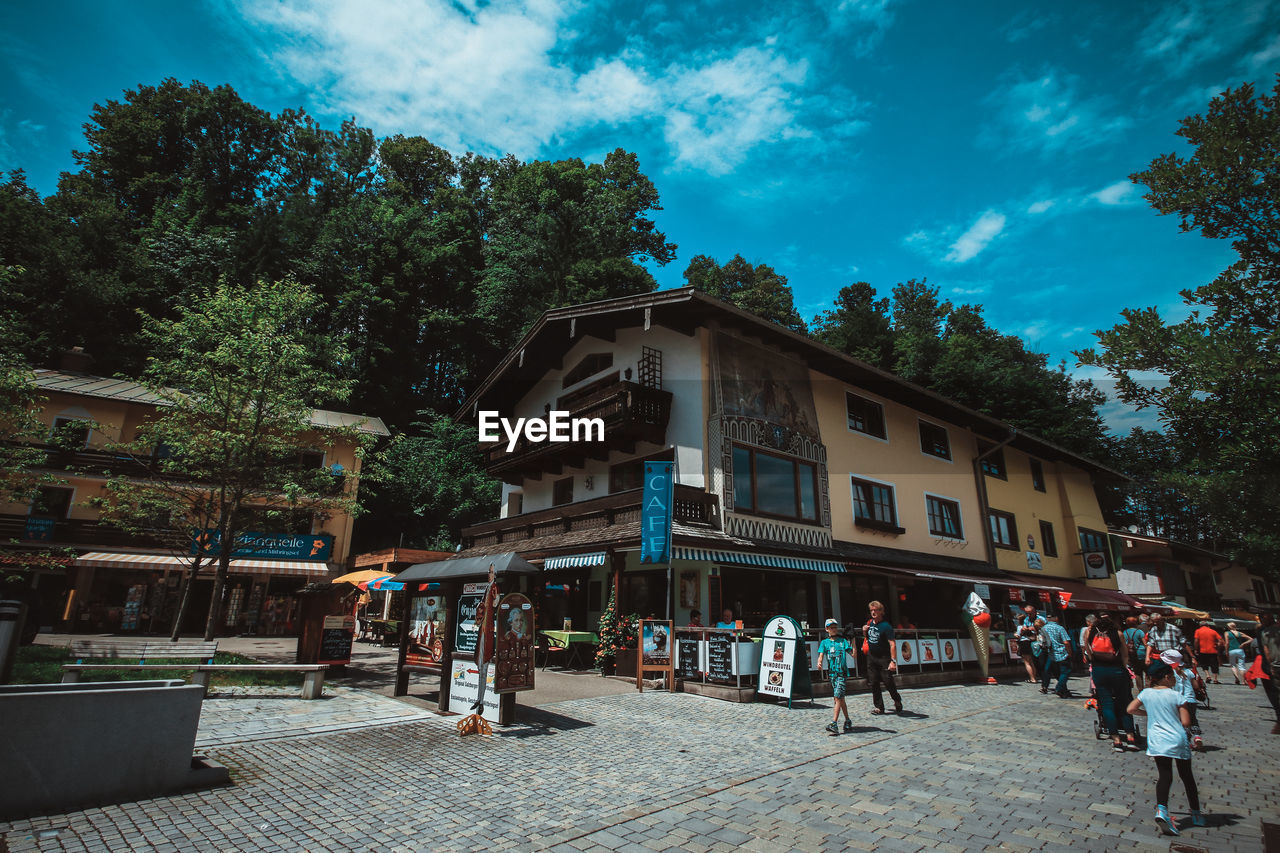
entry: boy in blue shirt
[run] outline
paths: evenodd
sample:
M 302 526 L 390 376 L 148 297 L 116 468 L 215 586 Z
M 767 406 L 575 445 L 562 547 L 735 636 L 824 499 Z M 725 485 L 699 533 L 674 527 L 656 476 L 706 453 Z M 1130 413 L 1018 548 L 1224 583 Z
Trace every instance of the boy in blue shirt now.
M 833 720 L 825 729 L 833 735 L 840 735 L 839 720 L 842 711 L 844 716 L 844 729 L 846 733 L 853 731 L 846 703 L 847 653 L 852 650 L 849 640 L 839 636 L 839 623 L 834 619 L 826 619 L 825 628 L 828 636 L 819 644 L 818 670 L 827 669 L 833 692 L 834 702 Z

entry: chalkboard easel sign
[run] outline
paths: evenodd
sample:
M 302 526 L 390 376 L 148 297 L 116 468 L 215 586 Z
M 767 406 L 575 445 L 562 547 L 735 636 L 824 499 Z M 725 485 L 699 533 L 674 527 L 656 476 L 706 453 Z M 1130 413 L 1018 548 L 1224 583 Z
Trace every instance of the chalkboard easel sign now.
M 316 663 L 334 665 L 346 665 L 350 663 L 355 629 L 355 619 L 351 616 L 331 616 L 324 616 L 322 628 L 319 655 Z
M 707 635 L 708 645 L 708 680 L 725 685 L 735 681 L 733 670 L 733 652 L 734 634 L 728 631 L 709 631 Z
M 687 680 L 696 680 L 700 674 L 699 648 L 703 633 L 699 631 L 681 631 L 676 633 L 676 649 L 677 653 L 676 674 L 681 678 Z

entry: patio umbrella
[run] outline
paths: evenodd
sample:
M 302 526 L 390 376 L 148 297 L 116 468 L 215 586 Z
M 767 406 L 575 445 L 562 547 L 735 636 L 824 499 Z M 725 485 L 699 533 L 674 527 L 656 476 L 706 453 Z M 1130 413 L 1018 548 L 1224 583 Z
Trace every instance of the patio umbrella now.
M 348 573 L 332 580 L 331 583 L 348 583 L 359 586 L 370 581 L 386 577 L 391 577 L 392 575 L 386 571 L 367 569 Z
M 360 588 L 368 590 L 376 590 L 399 591 L 404 589 L 405 584 L 392 580 L 393 575 L 383 574 L 380 577 L 358 584 Z

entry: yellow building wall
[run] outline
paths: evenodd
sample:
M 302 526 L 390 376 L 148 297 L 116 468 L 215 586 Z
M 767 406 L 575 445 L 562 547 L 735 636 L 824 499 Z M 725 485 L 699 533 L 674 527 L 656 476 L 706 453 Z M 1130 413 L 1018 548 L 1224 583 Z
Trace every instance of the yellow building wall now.
M 811 379 L 822 441 L 826 447 L 832 518 L 832 535 L 836 540 L 983 561 L 986 555 L 972 462 L 977 448 L 970 432 L 932 417 L 923 418 L 947 429 L 952 458 L 950 462 L 921 452 L 918 421 L 923 417 L 915 410 L 869 392 L 811 371 Z M 851 476 L 893 485 L 899 526 L 906 532 L 899 534 L 860 527 L 854 525 Z M 886 431 L 885 441 L 848 429 L 846 391 L 880 403 L 884 410 Z M 956 501 L 960 505 L 963 541 L 929 534 L 925 493 Z

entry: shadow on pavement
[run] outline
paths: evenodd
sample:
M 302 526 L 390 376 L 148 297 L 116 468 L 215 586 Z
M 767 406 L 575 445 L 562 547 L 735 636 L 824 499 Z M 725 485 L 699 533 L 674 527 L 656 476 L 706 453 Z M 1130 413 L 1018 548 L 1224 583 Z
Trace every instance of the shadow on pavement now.
M 550 736 L 562 731 L 568 731 L 592 727 L 594 724 L 536 707 L 525 706 L 518 708 L 516 725 L 508 729 L 495 729 L 495 735 L 517 739 L 544 736 Z

